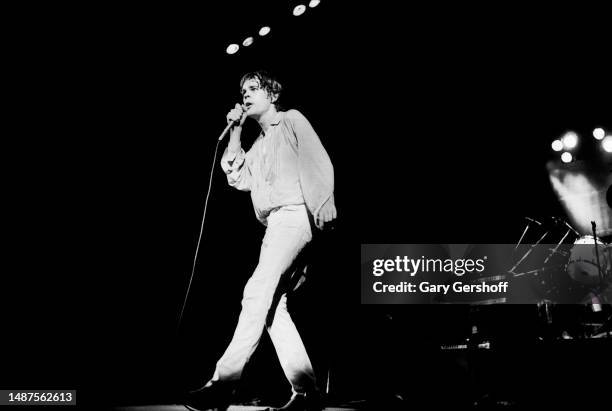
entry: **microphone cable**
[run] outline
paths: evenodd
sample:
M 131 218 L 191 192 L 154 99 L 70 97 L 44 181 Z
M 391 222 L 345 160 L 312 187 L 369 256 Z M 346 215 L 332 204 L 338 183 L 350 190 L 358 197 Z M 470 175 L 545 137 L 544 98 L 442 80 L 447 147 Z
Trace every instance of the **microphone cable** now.
M 217 154 L 219 145 L 223 137 L 231 124 L 226 128 L 218 140 L 215 148 L 213 160 L 210 173 L 208 189 L 205 201 L 204 209 L 199 233 L 195 252 L 193 262 L 191 274 L 188 285 L 186 293 L 178 321 L 176 333 L 178 334 L 182 322 L 183 316 L 190 290 L 195 271 L 199 249 L 202 237 L 204 224 L 207 210 L 207 207 L 211 190 L 214 172 L 214 167 L 216 163 Z

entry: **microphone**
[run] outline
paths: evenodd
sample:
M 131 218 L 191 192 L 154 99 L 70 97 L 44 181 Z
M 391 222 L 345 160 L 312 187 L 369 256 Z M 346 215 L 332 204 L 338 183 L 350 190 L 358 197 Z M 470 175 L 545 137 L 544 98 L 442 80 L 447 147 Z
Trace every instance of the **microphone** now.
M 240 122 L 240 119 L 235 119 L 237 120 L 229 121 L 227 125 L 221 134 L 218 139 L 220 141 L 224 138 L 227 133 L 232 127 Z M 241 106 L 244 112 L 246 112 L 247 108 L 243 103 Z
M 538 221 L 534 219 L 527 217 L 523 217 L 527 220 L 531 222 L 533 222 L 541 226 L 543 224 Z

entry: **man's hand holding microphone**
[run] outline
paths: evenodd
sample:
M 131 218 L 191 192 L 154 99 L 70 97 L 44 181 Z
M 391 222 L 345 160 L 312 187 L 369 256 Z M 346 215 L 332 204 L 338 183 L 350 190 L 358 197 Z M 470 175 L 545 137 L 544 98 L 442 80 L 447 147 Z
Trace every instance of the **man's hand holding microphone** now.
M 230 134 L 229 151 L 236 152 L 240 150 L 241 146 L 240 139 L 243 125 L 246 119 L 246 107 L 237 103 L 236 103 L 235 107 L 229 111 L 226 117 L 228 124 L 232 125 Z

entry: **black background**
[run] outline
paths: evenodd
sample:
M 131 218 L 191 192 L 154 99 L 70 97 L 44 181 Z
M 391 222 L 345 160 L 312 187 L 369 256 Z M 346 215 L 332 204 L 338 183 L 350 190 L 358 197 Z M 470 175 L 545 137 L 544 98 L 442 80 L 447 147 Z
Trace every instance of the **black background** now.
M 256 2 L 189 9 L 178 7 L 110 8 L 32 8 L 3 13 L 7 21 L 5 79 L 10 92 L 5 141 L 6 220 L 5 353 L 2 388 L 76 388 L 91 401 L 110 403 L 173 401 L 185 390 L 207 381 L 232 332 L 244 284 L 255 264 L 263 227 L 255 220 L 248 195 L 229 189 L 219 166 L 214 167 L 213 186 L 196 274 L 180 332 L 176 334 L 178 317 L 189 280 L 216 139 L 224 126 L 224 115 L 239 99 L 239 76 L 261 67 L 277 74 L 285 89 L 285 107 L 298 109 L 310 119 L 333 160 L 336 175 L 337 231 L 328 235 L 316 273 L 294 305 L 319 374 L 332 364 L 340 397 L 355 398 L 371 387 L 370 375 L 385 375 L 376 353 L 399 354 L 408 350 L 400 344 L 390 351 L 380 327 L 419 342 L 463 332 L 463 308 L 399 307 L 361 307 L 356 273 L 361 243 L 514 243 L 522 233 L 524 216 L 564 215 L 550 184 L 545 164 L 551 157 L 550 142 L 569 128 L 588 136 L 594 126 L 610 127 L 610 76 L 603 13 L 562 10 L 397 7 L 383 4 L 352 5 L 325 2 L 298 18 L 290 15 L 291 3 Z M 288 390 L 262 383 L 261 372 L 283 388 L 282 375 L 265 338 L 246 389 L 256 393 Z M 272 27 L 271 34 L 233 56 L 224 53 L 228 43 L 240 41 L 266 23 Z M 249 125 L 245 145 L 257 134 L 256 125 Z M 387 326 L 390 310 L 398 320 Z

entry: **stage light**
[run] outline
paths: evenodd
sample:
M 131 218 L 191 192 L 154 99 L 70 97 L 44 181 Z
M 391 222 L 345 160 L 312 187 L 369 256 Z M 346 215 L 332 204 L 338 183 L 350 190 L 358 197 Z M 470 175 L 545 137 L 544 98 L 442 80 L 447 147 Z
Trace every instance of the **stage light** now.
M 602 146 L 605 151 L 609 153 L 612 153 L 612 135 L 606 135 L 602 141 Z
M 561 139 L 565 148 L 565 149 L 570 150 L 574 148 L 575 148 L 578 143 L 578 137 L 576 133 L 572 131 L 568 131 Z
M 547 164 L 551 184 L 569 218 L 569 223 L 579 231 L 581 235 L 592 234 L 592 220 L 596 223 L 597 236 L 604 236 L 612 235 L 612 208 L 607 206 L 607 192 L 612 184 L 612 175 L 607 168 L 598 169 L 583 163 L 572 163 L 572 168 L 560 166 L 555 161 Z
M 571 162 L 573 157 L 572 157 L 571 153 L 567 152 L 564 152 L 561 156 L 561 160 L 565 163 L 569 163 Z
M 305 6 L 302 4 L 300 4 L 293 9 L 293 15 L 295 16 L 299 16 L 303 14 L 306 10 L 306 6 Z
M 603 139 L 605 135 L 605 130 L 604 132 L 603 128 L 595 128 L 593 131 L 593 135 L 595 139 L 600 140 L 602 140 Z
M 245 47 L 246 47 L 250 46 L 253 42 L 254 41 L 253 37 L 248 37 L 243 41 L 242 45 Z
M 239 49 L 239 48 L 238 44 L 230 44 L 227 48 L 226 50 L 227 54 L 235 54 Z
M 563 148 L 563 143 L 560 141 L 562 140 L 556 139 L 558 140 L 554 140 L 551 145 L 553 150 L 557 152 L 562 150 Z
M 311 0 L 309 3 L 309 7 L 313 8 L 319 5 L 320 4 L 320 0 Z
M 260 28 L 259 33 L 260 36 L 265 36 L 270 32 L 271 28 L 268 26 L 264 26 Z

